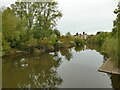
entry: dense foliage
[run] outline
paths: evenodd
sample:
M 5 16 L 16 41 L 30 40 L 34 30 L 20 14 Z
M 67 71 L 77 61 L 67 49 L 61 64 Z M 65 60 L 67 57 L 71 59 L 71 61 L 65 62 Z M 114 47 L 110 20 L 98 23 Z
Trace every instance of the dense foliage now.
M 97 34 L 95 35 L 90 36 L 87 40 L 88 43 L 92 43 L 101 45 L 106 41 L 104 40 L 108 37 L 110 37 L 111 33 L 107 32 L 97 32 Z
M 120 49 L 119 51 L 120 48 L 117 46 L 119 46 L 120 38 L 120 6 L 119 4 L 117 9 L 115 9 L 114 13 L 117 14 L 117 18 L 114 20 L 113 25 L 114 26 L 112 30 L 112 32 L 99 32 L 95 35 L 90 36 L 87 40 L 88 43 L 90 44 L 90 43 L 94 44 L 98 44 L 100 47 L 100 48 L 99 52 L 104 53 L 105 53 L 110 57 L 108 58 L 116 62 L 117 66 L 120 67 Z
M 57 48 L 67 48 L 80 45 L 83 45 L 84 42 L 81 37 L 75 37 L 68 33 L 64 36 L 61 36 L 60 32 L 58 31 L 56 27 L 57 21 L 59 19 L 62 17 L 62 13 L 58 10 L 57 2 L 15 2 L 15 4 L 12 4 L 11 7 L 5 8 L 7 9 L 2 10 L 2 37 L 3 55 L 5 55 L 10 53 L 23 52 L 29 52 L 29 53 L 45 51 L 52 51 L 56 49 Z
M 119 4 L 117 9 L 115 9 L 114 13 L 117 14 L 117 18 L 114 20 L 113 25 L 114 27 L 112 31 L 112 37 L 107 39 L 106 40 L 103 47 L 104 47 L 104 53 L 105 51 L 108 55 L 109 53 L 109 55 L 112 61 L 113 60 L 117 62 L 117 66 L 120 67 L 120 51 L 118 45 L 119 47 L 120 35 L 120 6 Z
M 110 59 L 119 62 L 116 60 L 119 60 L 120 61 L 119 57 L 120 57 L 120 51 L 118 47 L 118 39 L 120 42 L 120 32 L 119 34 L 120 28 L 120 7 L 118 4 L 118 8 L 113 12 L 118 15 L 117 16 L 116 20 L 114 20 L 112 32 L 98 32 L 96 33 L 98 34 L 89 36 L 86 41 L 81 36 L 77 34 L 73 36 L 70 32 L 66 33 L 66 35 L 61 35 L 59 31 L 58 31 L 56 27 L 57 21 L 59 19 L 62 17 L 62 13 L 58 10 L 57 3 L 58 2 L 15 2 L 15 4 L 12 4 L 11 7 L 9 7 L 3 10 L 2 11 L 0 14 L 2 13 L 2 33 L 0 33 L 0 36 L 2 36 L 2 45 L 3 49 L 0 46 L 0 50 L 3 50 L 3 56 L 4 55 L 11 53 L 24 51 L 25 52 L 33 53 L 37 52 L 46 51 L 53 51 L 59 48 L 67 48 L 77 46 L 75 47 L 83 46 L 85 43 L 86 42 L 90 44 L 98 44 L 100 48 L 99 51 L 99 52 L 104 53 L 108 53 L 106 54 L 110 56 Z
M 57 41 L 58 37 L 60 37 L 60 33 L 57 29 L 56 31 L 56 22 L 62 15 L 62 13 L 58 10 L 56 2 L 15 2 L 15 4 L 12 4 L 11 7 L 9 7 L 3 10 L 2 13 L 2 29 L 3 33 L 2 36 L 3 54 L 6 54 L 12 51 L 17 50 L 24 51 L 33 52 L 35 48 L 40 49 L 51 47 L 55 45 Z

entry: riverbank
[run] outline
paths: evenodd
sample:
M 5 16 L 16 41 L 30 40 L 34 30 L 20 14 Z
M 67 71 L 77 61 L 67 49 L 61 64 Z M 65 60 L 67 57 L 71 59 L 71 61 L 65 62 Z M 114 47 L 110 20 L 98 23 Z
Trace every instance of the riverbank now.
M 104 63 L 103 64 L 99 69 L 98 71 L 112 74 L 120 74 L 120 69 L 115 66 L 113 61 L 109 59 Z

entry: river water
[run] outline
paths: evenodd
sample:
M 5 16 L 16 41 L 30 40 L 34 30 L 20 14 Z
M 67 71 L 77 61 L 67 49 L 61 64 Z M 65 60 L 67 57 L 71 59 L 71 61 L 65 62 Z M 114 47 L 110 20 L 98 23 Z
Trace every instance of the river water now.
M 116 88 L 117 86 L 115 82 L 116 82 L 116 77 L 118 77 L 118 76 L 106 74 L 107 73 L 98 72 L 98 70 L 103 63 L 104 61 L 103 55 L 102 55 L 98 52 L 96 50 L 90 49 L 85 49 L 81 47 L 75 47 L 77 48 L 65 49 L 61 49 L 58 51 L 49 53 L 31 54 L 17 54 L 9 56 L 4 57 L 2 61 L 3 61 L 2 65 L 3 71 L 3 88 L 113 88 L 111 87 Z

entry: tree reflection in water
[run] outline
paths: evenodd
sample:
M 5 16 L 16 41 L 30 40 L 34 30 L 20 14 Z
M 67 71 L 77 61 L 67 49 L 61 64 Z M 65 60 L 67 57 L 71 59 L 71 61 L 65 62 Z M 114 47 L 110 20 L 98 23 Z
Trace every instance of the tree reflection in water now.
M 73 55 L 71 51 L 71 49 L 63 48 L 65 49 L 60 49 L 60 52 L 63 57 L 64 55 L 66 60 L 67 59 L 69 61 L 72 59 Z
M 110 76 L 111 82 L 112 87 L 116 90 L 120 90 L 120 75 L 111 74 L 107 74 Z M 95 50 L 101 54 L 102 54 L 104 59 L 103 62 L 104 63 L 107 59 L 109 57 L 106 53 L 102 53 L 101 50 L 101 46 L 98 44 L 87 44 L 87 48 L 92 49 L 90 50 Z
M 84 50 L 84 46 L 77 46 L 74 48 L 76 52 L 81 52 L 79 51 Z
M 2 72 L 3 80 L 3 88 L 55 88 L 60 87 L 63 81 L 61 77 L 58 74 L 57 70 L 60 65 L 62 60 L 61 60 L 60 56 L 65 56 L 65 57 L 68 61 L 72 59 L 73 57 L 73 53 L 70 49 L 64 48 L 66 49 L 61 49 L 59 50 L 61 54 L 61 55 L 58 54 L 58 52 L 46 53 L 42 53 L 38 55 L 25 54 L 19 55 L 18 54 L 10 56 L 3 58 L 3 66 L 2 64 L 3 70 L 3 74 Z M 109 75 L 111 80 L 111 84 L 114 89 L 118 88 L 117 89 L 117 90 L 120 89 L 120 75 Z M 99 46 L 91 45 L 87 45 L 87 48 L 85 49 L 90 49 L 95 50 L 99 52 L 100 51 L 100 47 Z M 74 47 L 74 50 L 77 52 L 79 52 L 84 49 L 84 47 L 78 46 L 79 47 Z
M 19 55 L 12 57 L 8 56 L 10 57 L 3 58 L 3 88 L 34 88 L 57 88 L 60 84 L 61 86 L 62 81 L 61 77 L 59 77 L 58 73 L 57 75 L 57 71 L 56 71 L 59 66 L 61 62 L 61 60 L 58 56 L 58 54 L 54 59 L 54 55 L 52 55 L 47 53 L 43 53 L 41 54 L 36 56 L 34 55 L 27 55 L 29 54 L 23 55 Z
M 120 90 L 120 75 L 117 75 L 114 74 L 110 75 L 110 78 L 112 83 L 111 83 L 113 88 L 116 90 Z

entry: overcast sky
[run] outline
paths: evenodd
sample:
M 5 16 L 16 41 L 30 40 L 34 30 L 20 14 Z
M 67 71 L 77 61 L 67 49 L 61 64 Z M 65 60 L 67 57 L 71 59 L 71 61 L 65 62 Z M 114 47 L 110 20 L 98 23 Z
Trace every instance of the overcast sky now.
M 93 33 L 95 34 L 97 31 L 111 31 L 112 27 L 112 23 L 115 18 L 116 15 L 113 12 L 114 10 L 117 6 L 117 1 L 115 0 L 58 0 L 59 2 L 59 7 L 60 9 L 63 13 L 63 17 L 61 19 L 58 24 L 58 28 L 62 33 L 63 34 L 69 31 L 70 32 L 73 34 L 75 34 L 77 32 L 82 32 L 84 31 L 90 34 Z
M 93 34 L 91 33 L 95 34 L 98 31 L 111 31 L 112 27 L 112 23 L 115 18 L 115 14 L 113 12 L 114 10 L 117 6 L 117 0 L 58 0 L 59 4 L 59 9 L 62 11 L 63 15 L 63 16 L 58 22 L 57 28 L 59 29 L 62 34 L 64 34 L 68 32 L 72 32 L 70 33 L 75 34 L 77 32 L 81 33 L 81 32 L 85 31 L 86 33 Z M 15 2 L 17 0 L 2 0 L 2 2 L 0 2 L 0 6 L 9 6 L 10 4 Z

